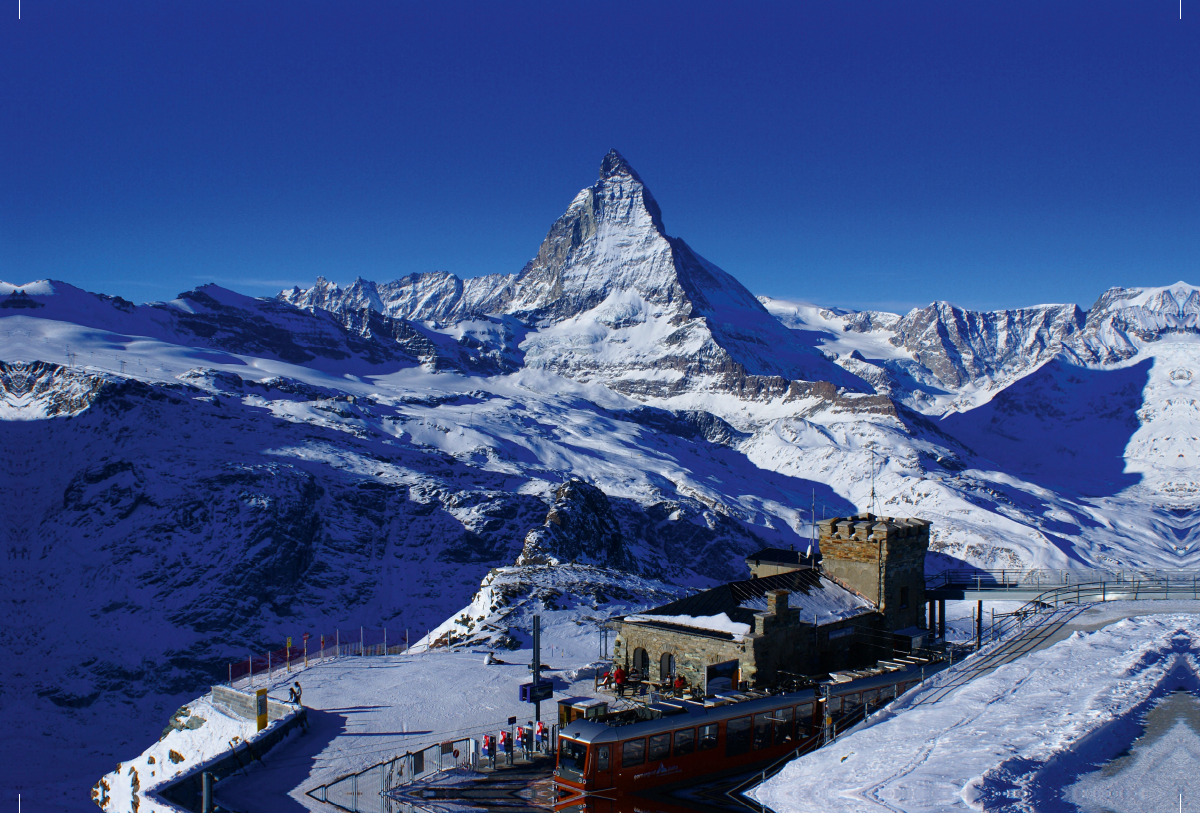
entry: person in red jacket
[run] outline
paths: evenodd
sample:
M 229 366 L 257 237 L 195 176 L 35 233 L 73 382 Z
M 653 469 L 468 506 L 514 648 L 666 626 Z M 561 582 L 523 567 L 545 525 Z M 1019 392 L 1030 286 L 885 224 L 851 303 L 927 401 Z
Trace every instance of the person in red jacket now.
M 623 697 L 627 678 L 625 670 L 620 666 L 618 666 L 613 675 L 613 679 L 617 687 L 617 693 L 619 697 Z
M 682 676 L 676 676 L 673 685 L 675 696 L 681 697 L 686 687 L 686 682 Z

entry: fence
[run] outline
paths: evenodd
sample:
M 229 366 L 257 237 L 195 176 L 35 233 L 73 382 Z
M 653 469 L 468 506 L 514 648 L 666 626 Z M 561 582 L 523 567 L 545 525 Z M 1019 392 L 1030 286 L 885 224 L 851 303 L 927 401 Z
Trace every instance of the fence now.
M 474 769 L 478 763 L 479 753 L 476 740 L 466 737 L 432 745 L 418 751 L 395 757 L 306 792 L 310 797 L 353 813 L 366 813 L 373 810 L 382 813 L 397 813 L 410 810 L 412 806 L 388 794 L 407 785 L 446 771 Z
M 987 570 L 968 568 L 957 568 L 931 575 L 926 578 L 926 590 L 950 587 L 971 587 L 977 589 L 995 589 L 1016 588 L 1053 589 L 1058 587 L 1105 583 L 1121 585 L 1143 582 L 1182 586 L 1200 583 L 1200 570 L 1123 569 L 1115 570 L 1085 569 L 1011 569 Z
M 227 673 L 228 685 L 233 686 L 244 681 L 246 685 L 253 685 L 255 679 L 262 677 L 270 678 L 278 670 L 290 671 L 308 666 L 310 662 L 349 656 L 376 656 L 404 654 L 408 649 L 402 633 L 393 630 L 389 640 L 389 630 L 360 627 L 357 631 L 335 629 L 333 634 L 301 638 L 299 645 L 293 645 L 255 655 L 249 655 L 244 659 L 228 664 Z

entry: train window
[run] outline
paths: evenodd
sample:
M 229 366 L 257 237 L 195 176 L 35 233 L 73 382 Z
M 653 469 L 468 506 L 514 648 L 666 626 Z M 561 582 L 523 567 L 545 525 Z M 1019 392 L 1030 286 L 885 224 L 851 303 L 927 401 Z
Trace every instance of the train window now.
M 726 756 L 738 755 L 746 752 L 750 749 L 751 741 L 751 716 L 745 716 L 729 720 L 726 724 Z
M 869 708 L 873 708 L 879 705 L 880 699 L 880 690 L 876 689 L 863 691 L 863 701 Z
M 842 698 L 839 696 L 830 696 L 827 705 L 826 713 L 836 719 L 841 717 L 842 712 Z
M 843 696 L 843 716 L 849 716 L 858 710 L 861 705 L 861 695 L 858 693 Z
M 579 773 L 583 772 L 587 750 L 587 745 L 575 741 L 560 737 L 559 760 L 559 767 L 565 769 Z
M 774 743 L 779 744 L 794 739 L 795 735 L 793 723 L 793 709 L 790 707 L 777 710 L 772 716 L 775 718 L 774 723 Z
M 698 750 L 704 750 L 714 748 L 718 745 L 718 724 L 712 724 L 699 726 L 699 733 Z
M 771 746 L 772 740 L 772 718 L 776 716 L 773 712 L 764 712 L 754 715 L 753 724 L 753 748 L 757 750 Z
M 695 748 L 695 729 L 690 728 L 674 732 L 674 756 L 677 757 L 687 755 L 693 752 Z
M 597 755 L 597 760 L 596 771 L 607 771 L 610 767 L 610 745 L 598 746 Z
M 649 741 L 648 760 L 653 761 L 664 759 L 669 755 L 671 738 L 669 733 L 662 734 L 649 737 Z
M 813 724 L 813 706 L 810 704 L 806 704 L 795 707 L 796 735 L 801 738 L 809 735 Z
M 625 742 L 622 746 L 622 767 L 625 768 L 640 765 L 645 762 L 646 742 L 644 738 Z

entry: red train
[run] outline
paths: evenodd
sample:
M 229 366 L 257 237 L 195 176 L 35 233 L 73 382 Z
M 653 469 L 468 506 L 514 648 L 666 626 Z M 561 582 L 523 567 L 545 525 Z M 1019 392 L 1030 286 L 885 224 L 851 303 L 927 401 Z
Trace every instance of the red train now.
M 700 702 L 668 700 L 633 710 L 611 713 L 598 720 L 576 720 L 560 729 L 558 761 L 554 776 L 557 792 L 556 811 L 579 807 L 590 813 L 613 813 L 632 808 L 620 798 L 676 784 L 684 785 L 719 775 L 747 772 L 775 761 L 797 749 L 814 747 L 822 736 L 822 707 L 828 701 L 828 714 L 835 729 L 840 721 L 848 725 L 862 718 L 864 704 L 871 711 L 895 698 L 943 665 L 937 662 L 862 677 L 831 685 L 827 701 L 820 687 L 781 694 L 729 693 Z

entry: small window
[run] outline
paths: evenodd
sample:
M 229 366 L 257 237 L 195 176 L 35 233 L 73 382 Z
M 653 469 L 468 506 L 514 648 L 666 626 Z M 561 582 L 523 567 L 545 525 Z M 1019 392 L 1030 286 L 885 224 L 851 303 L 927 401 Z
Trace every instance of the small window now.
M 663 734 L 650 736 L 649 741 L 648 760 L 655 761 L 667 758 L 670 750 L 671 735 L 668 732 Z
M 880 699 L 880 690 L 876 689 L 863 691 L 863 702 L 871 708 L 878 706 Z
M 690 728 L 674 732 L 674 756 L 678 757 L 687 755 L 693 752 L 695 748 L 695 729 Z
M 645 739 L 638 739 L 625 742 L 622 746 L 622 767 L 627 768 L 643 764 L 645 762 L 646 744 Z
M 597 762 L 596 771 L 607 771 L 610 767 L 610 746 L 604 745 L 598 747 L 597 754 Z
M 762 712 L 754 715 L 753 724 L 753 749 L 757 750 L 769 747 L 772 741 L 772 718 L 774 715 L 770 712 Z
M 828 701 L 826 713 L 830 716 L 836 719 L 840 718 L 842 711 L 842 698 L 839 696 L 831 696 Z
M 907 608 L 909 603 L 909 586 L 900 586 L 900 601 L 901 609 Z
M 718 724 L 710 724 L 708 725 L 703 725 L 699 727 L 699 735 L 698 750 L 702 751 L 716 747 L 718 743 Z
M 729 720 L 726 726 L 726 756 L 733 756 L 745 753 L 750 749 L 751 741 L 751 716 L 745 716 Z
M 861 695 L 857 693 L 843 696 L 843 715 L 848 716 L 857 711 L 861 705 Z
M 793 709 L 789 706 L 788 708 L 780 709 L 773 713 L 774 721 L 774 739 L 775 745 L 793 740 L 795 737 L 793 722 Z

